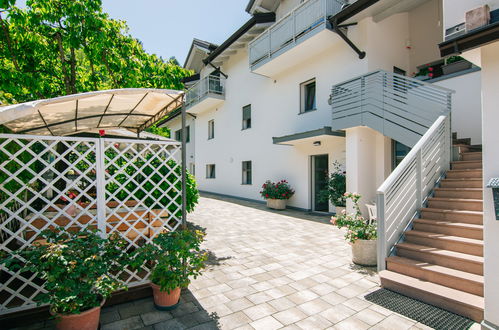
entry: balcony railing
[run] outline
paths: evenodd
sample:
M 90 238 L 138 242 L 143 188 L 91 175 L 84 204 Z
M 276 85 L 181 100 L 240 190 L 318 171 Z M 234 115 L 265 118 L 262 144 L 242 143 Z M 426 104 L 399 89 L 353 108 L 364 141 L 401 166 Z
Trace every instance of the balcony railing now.
M 295 43 L 313 31 L 320 26 L 327 23 L 327 18 L 338 13 L 347 0 L 308 0 L 298 6 L 293 10 L 270 27 L 263 33 L 249 44 L 249 56 L 250 66 L 253 66 L 262 61 L 273 57 L 275 53 L 287 46 Z
M 186 108 L 191 107 L 200 102 L 207 97 L 211 95 L 217 98 L 223 98 L 225 95 L 225 78 L 211 75 L 202 79 L 190 88 L 186 93 L 186 97 L 185 104 Z

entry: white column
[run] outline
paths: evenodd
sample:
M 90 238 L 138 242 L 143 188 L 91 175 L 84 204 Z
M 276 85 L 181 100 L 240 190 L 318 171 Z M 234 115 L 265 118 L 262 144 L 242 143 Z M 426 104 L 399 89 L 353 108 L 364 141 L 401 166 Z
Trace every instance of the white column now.
M 499 177 L 499 134 L 497 128 L 499 124 L 499 95 L 498 91 L 499 81 L 499 41 L 481 48 L 482 80 L 482 126 L 483 160 L 484 199 L 484 272 L 485 322 L 499 327 L 499 281 L 498 277 L 499 271 L 499 220 L 495 219 L 493 200 L 491 189 L 484 187 L 491 177 Z

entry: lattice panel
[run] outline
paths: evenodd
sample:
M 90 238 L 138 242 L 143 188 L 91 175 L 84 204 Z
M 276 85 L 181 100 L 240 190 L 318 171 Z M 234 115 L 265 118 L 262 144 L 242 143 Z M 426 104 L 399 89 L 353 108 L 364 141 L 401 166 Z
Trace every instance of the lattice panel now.
M 174 158 L 180 151 L 180 143 L 165 141 L 119 140 L 85 138 L 31 136 L 0 134 L 0 252 L 5 253 L 14 253 L 42 240 L 40 234 L 43 230 L 59 227 L 74 231 L 86 228 L 99 230 L 104 236 L 117 232 L 129 242 L 130 251 L 151 240 L 159 233 L 166 230 L 175 230 L 181 224 L 181 165 L 174 162 Z M 1 265 L 0 274 L 0 314 L 36 307 L 35 298 L 43 289 L 43 281 L 33 273 L 12 272 Z M 131 286 L 146 282 L 149 271 L 146 267 L 138 271 L 123 270 L 119 277 Z

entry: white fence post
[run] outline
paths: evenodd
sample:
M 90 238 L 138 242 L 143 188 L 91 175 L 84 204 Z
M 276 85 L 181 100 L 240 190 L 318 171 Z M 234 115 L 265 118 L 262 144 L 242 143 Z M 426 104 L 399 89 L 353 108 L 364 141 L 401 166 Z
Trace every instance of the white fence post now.
M 96 190 L 97 214 L 98 230 L 100 234 L 103 238 L 107 237 L 106 230 L 106 190 L 105 167 L 105 150 L 104 145 L 105 141 L 102 137 L 96 140 Z

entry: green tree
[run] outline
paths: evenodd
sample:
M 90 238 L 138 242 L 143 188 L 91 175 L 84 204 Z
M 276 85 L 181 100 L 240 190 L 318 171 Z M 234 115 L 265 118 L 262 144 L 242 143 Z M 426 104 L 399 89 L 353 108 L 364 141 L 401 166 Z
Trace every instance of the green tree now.
M 183 89 L 182 78 L 190 75 L 190 72 L 180 67 L 174 58 L 166 61 L 155 55 L 147 53 L 140 42 L 129 34 L 126 22 L 109 18 L 108 14 L 102 11 L 102 0 L 26 0 L 26 8 L 17 7 L 14 0 L 0 0 L 0 91 L 2 102 L 13 103 L 90 91 L 117 88 L 152 88 Z

